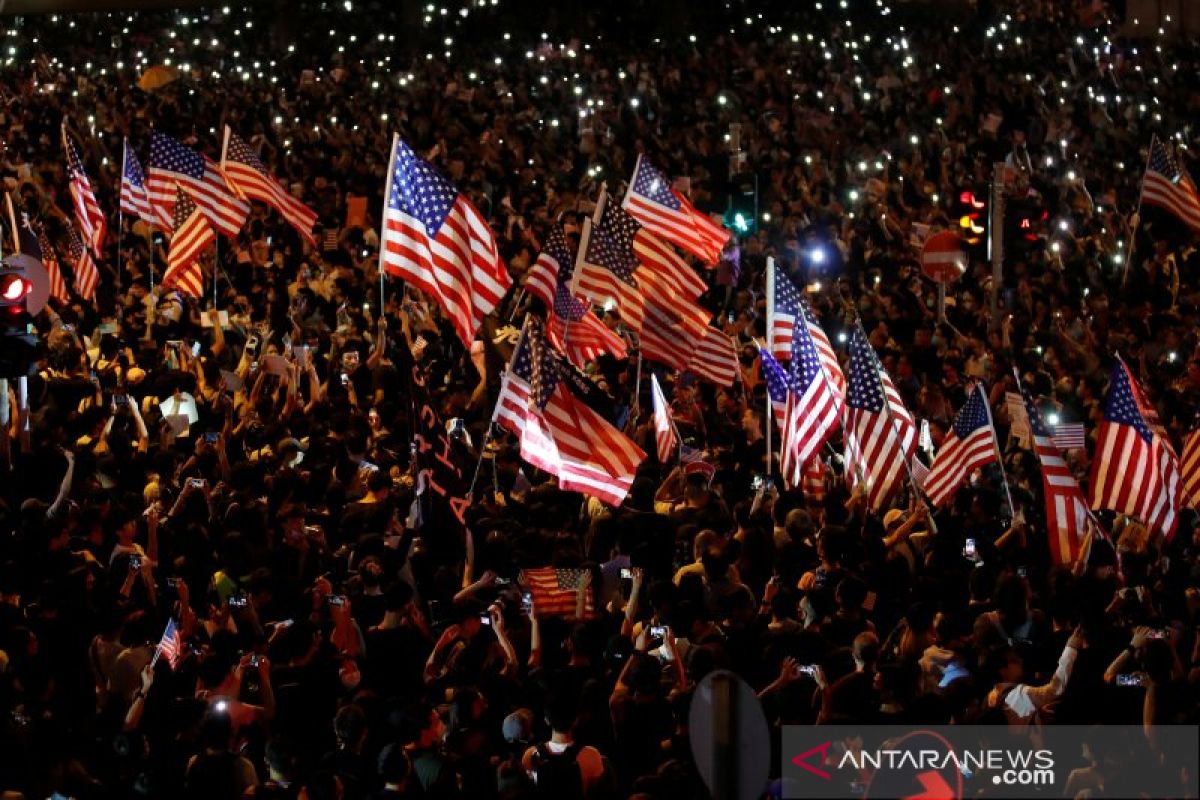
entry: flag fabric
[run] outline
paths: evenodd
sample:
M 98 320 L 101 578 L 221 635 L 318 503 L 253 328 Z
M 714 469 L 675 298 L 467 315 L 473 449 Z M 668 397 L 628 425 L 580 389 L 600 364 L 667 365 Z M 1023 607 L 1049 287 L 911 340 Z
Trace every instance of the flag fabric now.
M 18 225 L 18 233 L 19 251 L 39 261 L 47 273 L 49 288 L 49 295 L 62 303 L 66 303 L 69 299 L 64 279 L 53 248 L 41 228 L 36 229 L 24 209 L 20 214 L 20 221 Z
M 623 501 L 632 483 L 636 469 L 646 455 L 631 440 L 576 395 L 594 388 L 588 380 L 554 351 L 546 340 L 540 319 L 529 317 L 502 383 L 494 420 L 519 438 L 521 456 L 531 464 L 558 477 L 561 488 L 585 493 L 615 506 Z
M 76 292 L 85 300 L 90 301 L 94 299 L 96 289 L 99 279 L 99 270 L 92 256 L 91 252 L 85 245 L 77 230 L 67 222 L 68 256 L 72 258 Z
M 801 485 L 803 467 L 819 450 L 832 434 L 842 415 L 845 396 L 845 379 L 835 361 L 832 367 L 841 379 L 840 385 L 833 378 L 818 345 L 814 329 L 828 348 L 828 340 L 818 326 L 813 323 L 794 325 L 789 370 L 790 389 L 781 440 L 781 472 L 791 486 Z
M 803 467 L 801 479 L 801 489 L 805 498 L 814 502 L 823 502 L 827 492 L 827 484 L 828 468 L 824 460 L 818 455 L 814 455 Z
M 220 169 L 230 188 L 243 199 L 260 201 L 273 208 L 313 246 L 317 243 L 312 233 L 318 214 L 290 194 L 268 171 L 256 152 L 226 125 Z
M 782 430 L 785 420 L 787 397 L 791 389 L 790 384 L 790 379 L 786 371 L 766 349 L 760 348 L 760 371 L 770 399 L 773 416 L 777 425 Z
M 173 229 L 168 256 L 168 267 L 162 283 L 165 288 L 175 288 L 192 297 L 199 298 L 203 293 L 203 279 L 198 257 L 203 250 L 216 241 L 216 235 L 196 203 L 182 187 L 177 187 L 178 194 L 173 211 Z
M 236 237 L 248 217 L 250 204 L 232 194 L 217 164 L 207 157 L 167 136 L 156 131 L 152 135 L 146 187 L 151 204 L 168 224 L 173 220 L 177 186 L 183 187 L 219 233 L 230 238 Z
M 632 247 L 640 262 L 639 275 L 648 269 L 656 273 L 665 284 L 682 297 L 692 300 L 696 299 L 708 288 L 694 269 L 665 242 L 649 231 L 639 227 L 633 238 Z
M 553 307 L 560 279 L 568 280 L 574 264 L 575 258 L 562 225 L 556 224 L 549 231 L 535 262 L 526 275 L 524 284 L 527 292 L 542 301 L 547 308 Z
M 608 201 L 607 195 L 601 194 L 594 219 L 585 219 L 575 266 L 569 285 L 571 293 L 598 305 L 615 306 L 624 322 L 635 331 L 641 331 L 645 316 L 644 297 L 633 274 L 640 264 L 633 242 L 639 227 L 638 223 L 616 204 Z
M 1086 556 L 1087 532 L 1094 523 L 1081 489 L 1063 457 L 1031 396 L 1025 392 L 1023 399 L 1035 449 L 1041 465 L 1047 534 L 1052 560 L 1055 565 L 1071 564 Z
M 845 473 L 852 486 L 859 481 L 866 482 L 866 497 L 872 511 L 881 508 L 900 487 L 907 473 L 906 462 L 911 460 L 916 448 L 918 429 L 914 419 L 905 407 L 897 390 L 885 371 L 861 326 L 855 326 L 849 341 L 850 364 L 845 419 Z
M 126 139 L 123 145 L 123 162 L 120 195 L 120 208 L 123 213 L 131 215 L 152 225 L 169 228 L 169 220 L 159 215 L 162 209 L 157 209 L 151 204 L 146 187 L 146 178 L 139 160 Z
M 1055 445 L 1061 450 L 1086 449 L 1086 434 L 1084 425 L 1080 423 L 1060 423 L 1049 427 L 1051 437 Z
M 389 274 L 409 281 L 438 301 L 446 312 L 463 343 L 469 348 L 485 316 L 494 310 L 510 288 L 512 281 L 498 251 L 493 233 L 486 221 L 465 196 L 417 154 L 397 134 L 393 142 L 386 186 L 379 265 Z
M 709 314 L 693 300 L 679 295 L 668 281 L 657 272 L 640 268 L 636 274 L 645 294 L 645 321 L 638 337 L 644 357 L 680 371 L 690 371 L 703 379 L 719 385 L 730 385 L 736 380 L 739 368 L 736 350 L 730 336 L 708 324 Z
M 703 328 L 701 334 L 695 342 L 692 355 L 685 367 L 686 371 L 692 372 L 701 378 L 719 386 L 728 386 L 733 384 L 739 375 L 739 364 L 733 339 L 722 331 L 710 325 Z
M 1099 425 L 1090 481 L 1090 504 L 1092 509 L 1109 509 L 1140 519 L 1153 529 L 1160 530 L 1168 540 L 1173 537 L 1177 525 L 1182 480 L 1179 461 L 1157 422 L 1157 416 L 1123 362 L 1117 362 L 1113 368 L 1102 421 Z
M 78 151 L 69 136 L 64 122 L 62 130 L 63 145 L 66 157 L 70 193 L 72 198 L 75 217 L 85 245 L 98 255 L 102 252 L 106 231 L 106 219 L 100 208 Z
M 587 573 L 586 569 L 559 569 L 551 567 L 522 570 L 521 581 L 528 589 L 531 595 L 535 613 L 539 616 L 575 616 L 578 606 L 578 598 L 579 590 Z M 584 617 L 592 617 L 595 612 L 593 592 L 589 586 L 584 596 Z
M 920 458 L 914 457 L 911 461 L 912 478 L 914 483 L 918 489 L 924 491 L 925 484 L 929 473 L 929 469 Z
M 670 409 L 658 381 L 657 376 L 651 373 L 651 383 L 653 407 L 653 418 L 657 450 L 659 461 L 663 464 L 669 463 L 678 451 L 678 438 L 671 420 Z
M 161 637 L 154 660 L 160 657 L 166 658 L 167 662 L 172 670 L 176 669 L 181 661 L 183 652 L 181 634 L 175 621 L 172 617 L 168 622 Z
M 1200 197 L 1192 180 L 1175 159 L 1165 144 L 1155 136 L 1151 140 L 1149 157 L 1142 185 L 1142 202 L 1163 208 L 1187 224 L 1193 231 L 1200 232 Z
M 768 259 L 766 280 L 767 308 L 767 338 L 768 350 L 775 359 L 785 361 L 791 359 L 793 333 L 797 319 L 800 318 L 800 294 L 794 283 L 786 274 L 780 273 L 773 259 Z
M 725 245 L 733 234 L 699 211 L 678 191 L 674 189 L 667 177 L 640 154 L 623 204 L 624 208 L 651 232 L 691 253 L 710 265 L 716 264 Z
M 1200 509 L 1200 412 L 1198 412 L 1190 430 L 1184 441 L 1180 462 L 1181 479 L 1187 505 L 1195 509 Z
M 925 482 L 925 491 L 934 506 L 942 506 L 951 499 L 956 491 L 973 471 L 997 460 L 999 452 L 987 397 L 982 383 L 976 383 L 952 424 L 930 467 Z
M 565 284 L 560 283 L 556 289 L 555 299 L 549 314 L 547 324 L 547 336 L 551 343 L 574 364 L 580 367 L 604 354 L 609 354 L 618 359 L 627 358 L 625 342 L 579 301 L 570 295 Z

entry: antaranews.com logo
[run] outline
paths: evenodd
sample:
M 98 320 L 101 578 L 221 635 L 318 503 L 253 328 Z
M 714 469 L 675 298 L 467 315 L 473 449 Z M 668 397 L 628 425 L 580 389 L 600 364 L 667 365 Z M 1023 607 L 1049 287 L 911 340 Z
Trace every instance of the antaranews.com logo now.
M 1197 728 L 1184 726 L 1164 727 L 1151 745 L 1140 726 L 1063 727 L 1015 730 L 1002 726 L 945 726 L 923 727 L 883 726 L 786 727 L 783 732 L 782 797 L 787 798 L 902 798 L 906 800 L 947 800 L 974 796 L 985 790 L 988 798 L 1056 797 L 1084 778 L 1117 786 L 1128 776 L 1152 796 L 1195 795 L 1197 776 Z M 1148 759 L 1157 766 L 1151 778 L 1137 757 Z

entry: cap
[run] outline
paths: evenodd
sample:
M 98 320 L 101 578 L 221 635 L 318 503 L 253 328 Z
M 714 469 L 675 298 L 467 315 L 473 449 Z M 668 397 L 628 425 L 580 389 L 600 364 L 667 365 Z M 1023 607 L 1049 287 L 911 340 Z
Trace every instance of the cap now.
M 710 483 L 716 471 L 715 466 L 709 463 L 701 461 L 695 461 L 688 464 L 684 470 L 685 476 L 699 475 L 703 477 L 706 486 Z
M 526 708 L 522 708 L 507 715 L 502 724 L 502 732 L 506 741 L 514 744 L 531 742 L 533 738 L 534 713 Z

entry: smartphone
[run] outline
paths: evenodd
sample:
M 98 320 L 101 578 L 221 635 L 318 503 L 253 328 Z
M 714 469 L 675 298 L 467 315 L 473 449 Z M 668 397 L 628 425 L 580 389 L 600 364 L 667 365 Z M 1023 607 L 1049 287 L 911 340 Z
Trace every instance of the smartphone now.
M 794 676 L 806 675 L 810 677 L 816 677 L 817 665 L 813 664 L 808 665 L 796 665 L 794 671 Z
M 200 489 L 204 488 L 206 484 L 206 480 L 202 478 L 189 478 L 188 481 L 188 486 L 193 488 Z
M 1017 573 L 1020 577 L 1024 578 L 1028 578 L 1028 572 L 1026 566 L 1018 566 L 1017 569 Z
M 137 571 L 141 569 L 142 565 L 142 558 L 137 555 L 133 555 L 130 559 L 130 566 L 133 571 Z
M 760 473 L 761 474 L 755 474 L 752 481 L 752 488 L 754 492 L 760 491 L 766 487 L 766 479 L 765 475 Z
M 495 585 L 502 586 L 506 586 L 511 584 L 511 579 L 504 577 L 498 577 L 494 581 Z
M 117 394 L 119 395 L 114 395 L 113 400 L 116 405 L 126 405 L 128 402 L 128 396 L 124 394 Z
M 963 548 L 963 557 L 970 559 L 974 559 L 977 554 L 976 539 L 972 538 L 967 538 Z
M 1146 634 L 1146 638 L 1164 640 L 1168 638 L 1168 631 L 1165 629 L 1152 629 Z
M 243 593 L 236 593 L 238 594 L 231 595 L 228 601 L 229 608 L 245 608 L 248 604 L 248 596 Z
M 169 340 L 165 343 L 169 348 L 177 350 L 182 348 L 183 344 L 182 340 Z
M 666 626 L 650 626 L 649 633 L 650 637 L 656 639 L 664 639 L 666 631 Z
M 728 311 L 727 317 L 727 321 L 731 324 L 735 322 L 736 318 L 735 312 L 732 309 Z
M 254 654 L 249 657 L 248 665 L 252 667 L 257 667 L 261 664 L 261 659 L 258 654 Z
M 1140 673 L 1132 673 L 1130 674 L 1120 674 L 1116 676 L 1116 686 L 1122 686 L 1140 687 L 1145 685 L 1145 676 Z
M 521 609 L 523 613 L 527 615 L 531 613 L 533 608 L 533 600 L 531 592 L 523 592 L 521 598 Z
M 333 606 L 340 607 L 344 606 L 345 602 L 345 597 L 338 595 L 330 595 L 328 598 L 329 605 Z
M 349 383 L 349 377 L 347 373 L 343 372 L 340 376 L 341 383 L 345 388 Z
M 252 335 L 247 339 L 246 346 L 246 352 L 256 356 L 259 344 L 259 339 L 257 335 Z
M 480 615 L 480 622 L 482 625 L 491 626 L 492 622 L 489 614 L 485 613 Z
M 198 358 L 200 354 L 201 348 L 201 344 L 197 341 L 192 345 L 191 352 L 193 358 Z
M 620 575 L 621 579 L 625 580 L 632 579 L 632 570 L 629 568 L 622 568 L 620 571 Z

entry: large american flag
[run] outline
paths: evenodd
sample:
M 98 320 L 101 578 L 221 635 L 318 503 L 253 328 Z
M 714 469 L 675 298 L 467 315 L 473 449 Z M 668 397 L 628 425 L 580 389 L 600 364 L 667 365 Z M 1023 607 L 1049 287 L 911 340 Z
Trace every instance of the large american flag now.
M 846 380 L 830 340 L 821 327 L 807 300 L 787 275 L 778 268 L 773 259 L 768 259 L 767 269 L 768 313 L 767 329 L 768 349 L 778 361 L 793 359 L 793 351 L 800 331 L 806 328 L 818 354 L 826 374 L 840 395 L 844 395 L 846 388 Z M 796 324 L 803 321 L 803 327 Z
M 561 225 L 555 225 L 546 238 L 543 250 L 527 278 L 526 287 L 531 294 L 543 300 L 549 310 L 547 334 L 551 342 L 575 364 L 581 366 L 605 353 L 619 359 L 627 357 L 625 342 L 605 325 L 588 307 L 571 295 L 567 286 L 573 266 L 574 256 Z
M 207 157 L 181 144 L 172 138 L 156 131 L 152 135 L 146 187 L 151 203 L 158 211 L 159 216 L 168 221 L 173 220 L 177 185 L 182 185 L 219 233 L 231 238 L 235 238 L 248 217 L 249 204 L 231 193 L 217 164 Z
M 667 464 L 677 455 L 679 442 L 672 422 L 670 410 L 656 375 L 651 373 L 651 384 L 653 408 L 653 418 L 657 452 L 660 463 Z
M 557 476 L 561 488 L 585 493 L 615 506 L 623 501 L 632 483 L 637 466 L 645 459 L 645 453 L 618 429 L 576 397 L 571 384 L 588 380 L 555 352 L 547 341 L 540 320 L 529 317 L 503 380 L 494 418 L 497 423 L 519 437 L 521 456 L 535 466 Z
M 258 200 L 273 208 L 311 244 L 317 245 L 312 231 L 318 217 L 316 213 L 288 192 L 268 171 L 256 152 L 226 125 L 220 168 L 229 186 L 237 194 L 246 200 Z
M 816 455 L 835 430 L 843 410 L 845 395 L 845 379 L 836 361 L 829 365 L 820 352 L 815 331 L 828 347 L 828 340 L 822 330 L 814 323 L 794 325 L 791 352 L 792 359 L 788 369 L 790 389 L 781 438 L 781 473 L 793 487 L 801 484 L 804 466 Z
M 512 282 L 505 265 L 499 254 L 493 233 L 486 221 L 465 196 L 396 135 L 393 141 L 385 195 L 380 258 L 381 267 L 389 274 L 409 281 L 437 300 L 445 310 L 461 340 L 469 347 L 485 316 L 491 312 L 505 296 Z
M 78 151 L 71 140 L 64 123 L 62 130 L 62 138 L 66 158 L 70 192 L 72 198 L 75 217 L 85 244 L 97 255 L 101 253 L 106 232 L 106 219 L 100 208 Z
M 99 270 L 90 251 L 85 245 L 77 230 L 71 224 L 67 223 L 68 256 L 72 259 L 76 292 L 85 300 L 91 301 L 94 297 L 99 278 Z
M 165 657 L 172 670 L 176 669 L 182 658 L 182 637 L 175 620 L 170 618 L 165 628 L 151 663 L 151 667 L 161 657 Z
M 731 385 L 737 377 L 739 368 L 736 350 L 731 337 L 708 324 L 710 314 L 693 300 L 679 295 L 670 283 L 657 272 L 649 269 L 639 269 L 637 275 L 645 295 L 645 319 L 639 338 L 644 357 L 680 371 L 691 371 L 701 378 L 719 385 Z
M 1177 162 L 1164 143 L 1155 136 L 1151 141 L 1149 158 L 1142 186 L 1142 202 L 1161 207 L 1173 214 L 1195 231 L 1200 232 L 1200 196 L 1193 181 Z
M 682 194 L 673 188 L 669 180 L 643 156 L 639 154 L 631 183 L 624 200 L 623 207 L 649 230 L 700 258 L 710 265 L 718 263 L 722 251 L 732 233 L 696 209 Z
M 216 240 L 216 236 L 206 218 L 190 195 L 181 186 L 177 188 L 178 195 L 173 210 L 172 236 L 169 249 L 167 270 L 162 282 L 164 288 L 176 288 L 183 293 L 195 298 L 201 297 L 203 293 L 202 271 L 198 259 L 201 252 Z
M 1109 509 L 1135 517 L 1161 532 L 1169 539 L 1173 537 L 1177 524 L 1182 492 L 1180 463 L 1157 422 L 1157 416 L 1123 362 L 1117 362 L 1113 368 L 1102 420 L 1098 429 L 1090 482 L 1090 504 L 1092 509 Z
M 908 471 L 906 464 L 915 452 L 918 435 L 917 425 L 885 371 L 861 326 L 855 326 L 849 341 L 850 361 L 845 423 L 845 470 L 847 478 L 852 484 L 860 480 L 866 482 L 866 496 L 871 509 L 878 509 L 886 503 L 901 485 Z
M 636 221 L 602 194 L 598 202 L 598 213 L 594 219 L 585 220 L 575 267 L 568 285 L 572 294 L 587 298 L 590 302 L 607 306 L 611 303 L 617 308 L 623 321 L 636 332 L 641 330 L 645 316 L 644 299 L 634 274 L 640 263 L 638 255 L 632 246 L 639 227 Z
M 774 420 L 782 435 L 788 416 L 788 403 L 792 393 L 790 379 L 787 372 L 770 354 L 767 350 L 760 348 L 760 370 L 767 389 Z M 800 467 L 799 483 L 796 482 L 795 470 L 789 461 L 789 471 L 784 474 L 791 486 L 799 486 L 807 498 L 819 501 L 825 497 L 827 469 L 818 452 Z M 768 466 L 773 468 L 773 454 L 768 453 Z M 768 420 L 764 423 L 769 426 L 772 422 Z
M 123 213 L 129 214 L 150 224 L 170 229 L 170 220 L 162 209 L 156 209 L 151 203 L 147 192 L 145 175 L 138 159 L 126 139 L 123 144 L 123 161 L 120 197 L 120 208 Z
M 951 499 L 956 491 L 973 471 L 997 460 L 999 452 L 987 397 L 982 383 L 976 383 L 952 424 L 931 465 L 924 483 L 925 490 L 931 502 L 936 506 L 942 506 Z
M 1053 563 L 1057 565 L 1071 564 L 1086 556 L 1085 547 L 1088 540 L 1087 533 L 1095 523 L 1079 485 L 1055 443 L 1033 399 L 1027 392 L 1023 392 L 1023 399 L 1035 450 L 1041 465 L 1045 504 L 1047 535 Z
M 536 614 L 540 616 L 561 616 L 574 617 L 578 607 L 578 593 L 588 570 L 546 567 L 522 570 L 520 581 L 529 589 Z M 583 611 L 585 617 L 592 617 L 595 612 L 593 592 L 590 586 L 585 590 Z
M 63 303 L 69 300 L 65 283 L 53 248 L 40 226 L 36 230 L 27 212 L 21 210 L 18 232 L 19 251 L 40 261 L 47 273 L 49 285 L 49 295 Z

